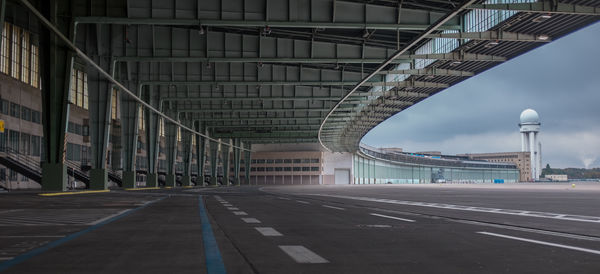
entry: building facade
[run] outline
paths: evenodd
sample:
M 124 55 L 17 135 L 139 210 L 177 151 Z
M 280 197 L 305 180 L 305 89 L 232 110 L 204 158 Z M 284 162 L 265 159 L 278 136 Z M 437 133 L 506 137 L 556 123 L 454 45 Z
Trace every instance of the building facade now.
M 486 161 L 494 163 L 508 163 L 515 164 L 519 171 L 519 181 L 523 182 L 532 181 L 531 165 L 531 161 L 530 152 L 501 152 L 497 153 L 486 153 L 464 154 L 460 154 L 456 156 L 462 156 L 472 160 Z

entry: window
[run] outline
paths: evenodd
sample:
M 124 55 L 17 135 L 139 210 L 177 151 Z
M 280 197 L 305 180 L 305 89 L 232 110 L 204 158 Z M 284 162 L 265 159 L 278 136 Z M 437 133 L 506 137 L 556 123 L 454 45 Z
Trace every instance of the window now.
M 0 72 L 4 73 L 5 74 L 9 74 L 9 38 L 10 26 L 8 23 L 4 23 L 2 35 L 1 45 L 0 58 Z
M 292 160 L 290 159 L 284 159 L 284 163 L 292 163 Z
M 164 137 L 165 135 L 165 127 L 163 118 L 160 118 L 159 125 L 159 135 L 160 137 Z
M 84 80 L 82 71 L 77 71 L 77 105 L 81 107 L 85 106 L 84 105 L 83 90 L 83 82 Z
M 284 171 L 287 171 L 288 172 L 292 170 L 292 168 L 290 167 L 284 167 Z
M 0 113 L 7 115 L 9 114 L 9 102 L 5 100 L 1 99 L 0 100 Z
M 272 167 L 267 167 L 266 170 L 267 172 L 271 172 L 275 169 Z
M 144 130 L 145 128 L 145 120 L 143 108 L 143 105 L 140 104 L 139 106 L 138 113 L 138 130 Z
M 30 137 L 31 135 L 25 133 L 21 133 L 20 140 L 20 153 L 27 155 L 31 154 L 30 153 Z
M 301 163 L 301 159 L 293 159 L 293 163 Z
M 12 181 L 16 181 L 17 179 L 17 172 L 11 169 L 10 168 L 9 176 L 9 180 Z
M 310 167 L 302 167 L 302 171 L 310 171 Z
M 31 122 L 35 123 L 40 124 L 41 122 L 40 112 L 33 110 L 31 112 Z
M 312 160 L 311 158 L 311 163 L 319 163 L 319 159 L 317 158 L 313 158 Z
M 283 159 L 277 159 L 276 158 L 275 163 L 282 163 L 283 161 Z
M 88 96 L 87 75 L 85 72 L 73 68 L 71 76 L 71 86 L 69 98 L 70 103 L 71 103 L 85 109 L 89 108 Z
M 9 139 L 10 149 L 14 150 L 13 151 L 18 153 L 19 149 L 19 131 L 9 130 Z
M 76 86 L 77 88 L 76 79 L 76 73 L 75 69 L 72 69 L 71 72 L 72 72 L 71 77 L 70 89 L 69 100 L 70 103 L 75 104 L 76 102 L 77 91 Z
M 310 159 L 302 159 L 302 163 L 310 163 Z
M 16 118 L 20 118 L 20 106 L 18 104 L 14 103 L 10 103 L 10 115 Z
M 14 78 L 19 79 L 20 73 L 20 41 L 21 41 L 19 36 L 21 32 L 19 27 L 13 25 L 12 32 L 12 52 L 11 61 L 12 59 L 11 68 L 11 76 Z
M 257 171 L 262 172 L 266 171 L 265 170 L 265 167 L 257 167 Z
M 31 109 L 30 109 L 26 107 L 22 106 L 21 109 L 21 119 L 25 120 L 26 121 L 31 121 Z
M 30 37 L 29 32 L 25 31 L 23 31 L 21 35 L 21 65 L 22 63 L 21 72 L 21 80 L 29 85 L 30 81 Z
M 301 171 L 301 167 L 293 167 L 293 171 Z
M 117 118 L 117 99 L 118 91 L 117 89 L 113 89 L 112 91 L 111 100 L 111 119 L 116 120 Z
M 31 155 L 34 156 L 40 156 L 41 147 L 40 146 L 40 137 L 38 136 L 31 136 Z
M 318 172 L 319 171 L 319 167 L 311 167 L 311 171 L 317 171 Z
M 274 162 L 274 160 L 272 159 L 267 159 L 266 162 L 268 164 L 273 164 Z
M 275 171 L 278 172 L 284 171 L 283 170 L 283 168 L 281 167 L 275 167 Z
M 179 127 L 177 127 L 177 142 L 181 142 L 182 141 L 181 137 L 182 139 L 181 132 L 181 128 Z
M 257 163 L 260 164 L 264 164 L 265 163 L 265 159 L 257 159 Z
M 31 47 L 31 85 L 36 88 L 39 88 L 39 77 L 40 79 L 39 72 L 39 50 L 38 46 L 32 44 Z M 87 82 L 86 85 L 87 87 Z

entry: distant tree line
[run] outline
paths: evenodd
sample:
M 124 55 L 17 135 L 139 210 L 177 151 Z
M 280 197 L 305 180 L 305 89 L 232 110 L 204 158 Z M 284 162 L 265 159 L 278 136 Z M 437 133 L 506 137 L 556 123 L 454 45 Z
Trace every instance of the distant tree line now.
M 542 169 L 542 177 L 546 175 L 550 175 L 565 174 L 567 175 L 569 179 L 600 179 L 600 168 L 584 169 L 586 168 L 566 168 L 562 169 L 558 168 L 551 168 L 548 163 L 545 168 Z

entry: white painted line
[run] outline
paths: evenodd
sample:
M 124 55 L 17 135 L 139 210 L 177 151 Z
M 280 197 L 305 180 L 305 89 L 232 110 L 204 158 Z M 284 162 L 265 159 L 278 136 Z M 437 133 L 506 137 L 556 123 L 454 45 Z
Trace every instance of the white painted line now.
M 363 201 L 384 203 L 404 205 L 417 206 L 455 210 L 480 212 L 522 216 L 570 221 L 600 223 L 600 217 L 596 216 L 572 215 L 563 214 L 559 213 L 541 212 L 523 210 L 513 209 L 507 209 L 491 208 L 467 206 L 456 205 L 436 203 L 418 202 L 397 200 L 383 199 L 368 197 L 321 194 L 306 194 L 309 195 L 320 196 L 356 200 Z
M 370 213 L 370 215 L 375 216 L 386 218 L 397 220 L 408 222 L 415 222 L 415 220 L 408 219 L 402 218 L 391 216 L 385 215 L 374 213 Z
M 467 224 L 483 226 L 499 228 L 518 231 L 547 235 L 569 238 L 574 239 L 592 241 L 596 241 L 596 242 L 600 241 L 600 237 L 587 236 L 558 232 L 548 231 L 537 229 L 526 228 L 522 227 L 518 227 L 507 225 L 494 224 L 475 221 L 463 220 L 450 220 L 450 221 Z
M 230 207 L 233 205 L 229 203 L 223 203 L 222 205 L 226 207 Z
M 0 257 L 0 261 L 9 260 L 11 260 L 15 257 Z
M 339 210 L 345 210 L 345 208 L 343 208 L 332 206 L 326 205 L 322 205 L 323 207 Z
M 600 255 L 600 250 L 596 250 L 578 247 L 548 242 L 530 239 L 517 237 L 506 235 L 488 232 L 477 232 L 477 233 L 486 235 L 515 240 L 538 244 L 543 245 L 556 247 L 573 250 Z
M 295 200 L 299 203 L 306 204 L 310 204 L 310 202 L 298 200 Z
M 246 212 L 242 211 L 233 211 L 233 214 L 239 216 L 243 216 L 248 215 Z
M 234 210 L 236 211 L 240 209 L 236 207 L 227 207 L 228 211 L 229 210 L 235 211 Z
M 282 197 L 277 197 L 278 199 L 285 200 L 290 200 L 290 198 Z
M 309 263 L 313 264 L 320 263 L 328 263 L 330 262 L 310 250 L 303 246 L 295 245 L 283 245 L 278 247 L 281 249 L 294 260 L 298 263 Z
M 261 223 L 261 221 L 257 220 L 259 219 L 253 218 L 240 218 L 246 223 Z
M 120 211 L 116 213 L 105 217 L 95 221 L 87 223 L 89 224 L 87 225 L 95 225 L 104 221 L 110 219 L 114 217 L 125 213 L 134 209 L 126 209 L 121 211 Z
M 255 227 L 256 230 L 264 236 L 283 236 L 282 234 L 271 227 Z

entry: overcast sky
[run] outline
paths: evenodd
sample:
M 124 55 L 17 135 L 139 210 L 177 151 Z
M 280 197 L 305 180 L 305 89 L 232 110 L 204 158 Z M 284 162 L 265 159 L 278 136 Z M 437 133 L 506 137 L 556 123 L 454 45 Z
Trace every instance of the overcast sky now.
M 600 22 L 545 45 L 462 82 L 403 111 L 382 123 L 366 135 L 362 141 L 367 144 L 378 147 L 400 147 L 407 151 L 437 150 L 446 154 L 492 152 L 519 151 L 521 144 L 518 125 L 520 112 L 530 107 L 539 113 L 541 122 L 540 139 L 542 143 L 542 161 L 544 166 L 548 163 L 553 167 L 600 167 Z

